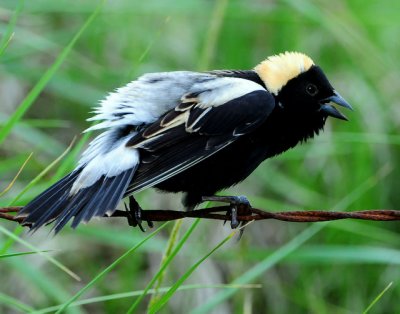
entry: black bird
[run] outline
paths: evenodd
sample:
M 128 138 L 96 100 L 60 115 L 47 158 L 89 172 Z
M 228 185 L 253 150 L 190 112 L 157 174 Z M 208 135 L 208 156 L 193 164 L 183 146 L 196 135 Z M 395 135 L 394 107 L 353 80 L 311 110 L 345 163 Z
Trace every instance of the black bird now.
M 287 52 L 267 58 L 252 70 L 222 70 L 198 73 L 185 71 L 146 74 L 111 93 L 103 100 L 90 121 L 99 120 L 103 121 L 87 130 L 105 130 L 91 142 L 81 158 L 76 169 L 38 196 L 22 209 L 21 215 L 26 216 L 24 223 L 31 226 L 32 230 L 54 221 L 56 233 L 73 217 L 72 227 L 76 227 L 80 222 L 88 222 L 92 217 L 111 215 L 122 198 L 150 187 L 170 192 L 186 192 L 182 203 L 188 208 L 193 208 L 205 199 L 225 200 L 235 204 L 248 202 L 243 198 L 219 198 L 212 197 L 216 192 L 236 184 L 251 174 L 261 162 L 268 158 L 279 154 L 317 135 L 323 128 L 328 116 L 348 120 L 331 103 L 351 109 L 350 105 L 336 92 L 321 69 L 306 55 L 296 52 Z M 236 227 L 238 223 L 232 219 L 232 226 Z

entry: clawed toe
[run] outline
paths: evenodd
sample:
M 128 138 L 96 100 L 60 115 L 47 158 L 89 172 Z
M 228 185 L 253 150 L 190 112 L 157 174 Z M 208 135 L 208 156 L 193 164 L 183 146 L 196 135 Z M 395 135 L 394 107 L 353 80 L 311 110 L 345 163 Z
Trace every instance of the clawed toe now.
M 142 226 L 142 214 L 143 210 L 133 196 L 129 196 L 129 203 L 127 204 L 125 203 L 124 205 L 128 215 L 127 214 L 128 224 L 133 227 L 134 227 L 138 226 L 143 233 L 147 230 Z M 146 221 L 150 229 L 154 226 L 153 222 L 149 221 Z
M 238 216 L 243 215 L 247 215 L 245 214 L 251 213 L 251 204 L 245 196 L 206 196 L 201 199 L 204 201 L 214 201 L 228 203 L 231 205 L 227 213 L 230 217 L 231 228 L 234 229 L 244 224 L 243 222 L 239 222 Z M 243 228 L 240 233 L 243 234 Z

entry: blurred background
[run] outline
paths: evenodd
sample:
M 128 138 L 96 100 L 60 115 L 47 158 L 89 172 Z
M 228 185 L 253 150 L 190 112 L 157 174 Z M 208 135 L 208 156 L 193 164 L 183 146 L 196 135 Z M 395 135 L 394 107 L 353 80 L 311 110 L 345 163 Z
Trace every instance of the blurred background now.
M 304 52 L 323 68 L 334 86 L 354 108 L 354 112 L 346 112 L 350 122 L 329 119 L 325 131 L 315 139 L 263 164 L 243 183 L 222 194 L 246 194 L 254 207 L 274 211 L 299 209 L 354 210 L 377 209 L 399 209 L 400 102 L 400 2 L 385 0 L 377 2 L 352 1 L 292 0 L 281 1 L 207 0 L 142 1 L 120 0 L 107 1 L 70 50 L 68 46 L 100 3 L 94 0 L 67 1 L 40 0 L 32 1 L 0 0 L 0 31 L 1 35 L 0 76 L 0 191 L 5 190 L 29 156 L 33 154 L 10 189 L 0 197 L 0 206 L 23 205 L 73 168 L 88 138 L 80 134 L 87 127 L 92 107 L 109 92 L 146 72 L 181 70 L 250 69 L 269 55 L 292 50 Z M 398 222 L 340 221 L 314 224 L 259 221 L 248 226 L 241 240 L 236 236 L 200 265 L 185 283 L 187 290 L 177 292 L 163 308 L 164 313 L 362 313 L 378 298 L 371 313 L 397 313 L 400 308 L 400 238 Z M 151 233 L 130 228 L 124 219 L 103 219 L 75 229 L 65 228 L 57 237 L 49 236 L 50 226 L 32 235 L 8 222 L 0 221 L 0 313 L 55 312 L 48 308 L 66 302 L 100 272 Z M 68 307 L 70 313 L 125 313 L 136 299 L 119 294 L 143 290 L 159 268 L 162 255 L 167 245 L 173 223 L 170 224 L 119 264 L 103 280 L 99 280 L 79 299 L 89 299 L 86 305 Z M 162 286 L 170 286 L 230 233 L 230 228 L 214 221 L 201 221 L 167 269 Z M 180 195 L 144 191 L 136 196 L 143 208 L 181 209 Z M 78 282 L 40 254 L 18 255 L 35 249 L 43 250 L 81 278 Z M 145 312 L 150 300 L 146 296 L 137 308 L 137 312 Z M 53 73 L 48 72 L 63 52 L 62 65 Z M 181 235 L 193 225 L 193 220 L 185 220 L 180 231 Z M 75 137 L 73 149 L 60 158 Z M 40 92 L 36 98 L 31 93 L 35 87 Z M 393 283 L 380 298 L 379 293 Z M 12 32 L 10 42 L 5 41 Z

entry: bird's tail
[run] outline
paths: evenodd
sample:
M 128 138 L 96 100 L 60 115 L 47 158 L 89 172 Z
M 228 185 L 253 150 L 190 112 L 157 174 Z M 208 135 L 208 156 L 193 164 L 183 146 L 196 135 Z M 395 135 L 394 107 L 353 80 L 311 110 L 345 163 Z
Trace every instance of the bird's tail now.
M 118 202 L 122 199 L 127 188 L 133 177 L 136 167 L 126 170 L 114 176 L 109 176 L 103 175 L 90 186 L 82 187 L 74 193 L 73 188 L 74 184 L 80 176 L 83 169 L 79 168 L 66 176 L 38 196 L 22 209 L 19 215 L 25 217 L 22 225 L 29 225 L 32 232 L 45 225 L 55 221 L 54 230 L 57 233 L 65 226 L 68 221 L 74 217 L 71 227 L 75 228 L 81 222 L 87 222 L 93 217 L 101 217 L 105 215 L 110 215 L 114 212 Z

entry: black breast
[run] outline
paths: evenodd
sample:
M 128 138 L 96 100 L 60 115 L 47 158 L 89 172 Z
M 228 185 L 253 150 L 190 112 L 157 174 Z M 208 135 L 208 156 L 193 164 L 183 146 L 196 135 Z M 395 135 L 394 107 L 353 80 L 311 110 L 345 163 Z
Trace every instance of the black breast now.
M 160 189 L 171 192 L 188 192 L 184 202 L 186 206 L 192 206 L 198 204 L 203 196 L 213 195 L 218 191 L 236 184 L 246 178 L 257 168 L 260 163 L 266 159 L 279 154 L 314 136 L 323 128 L 325 122 L 325 118 L 317 114 L 313 116 L 301 118 L 297 116 L 286 116 L 278 106 L 262 126 L 252 133 L 241 137 L 231 144 L 207 159 L 163 182 L 155 186 Z

